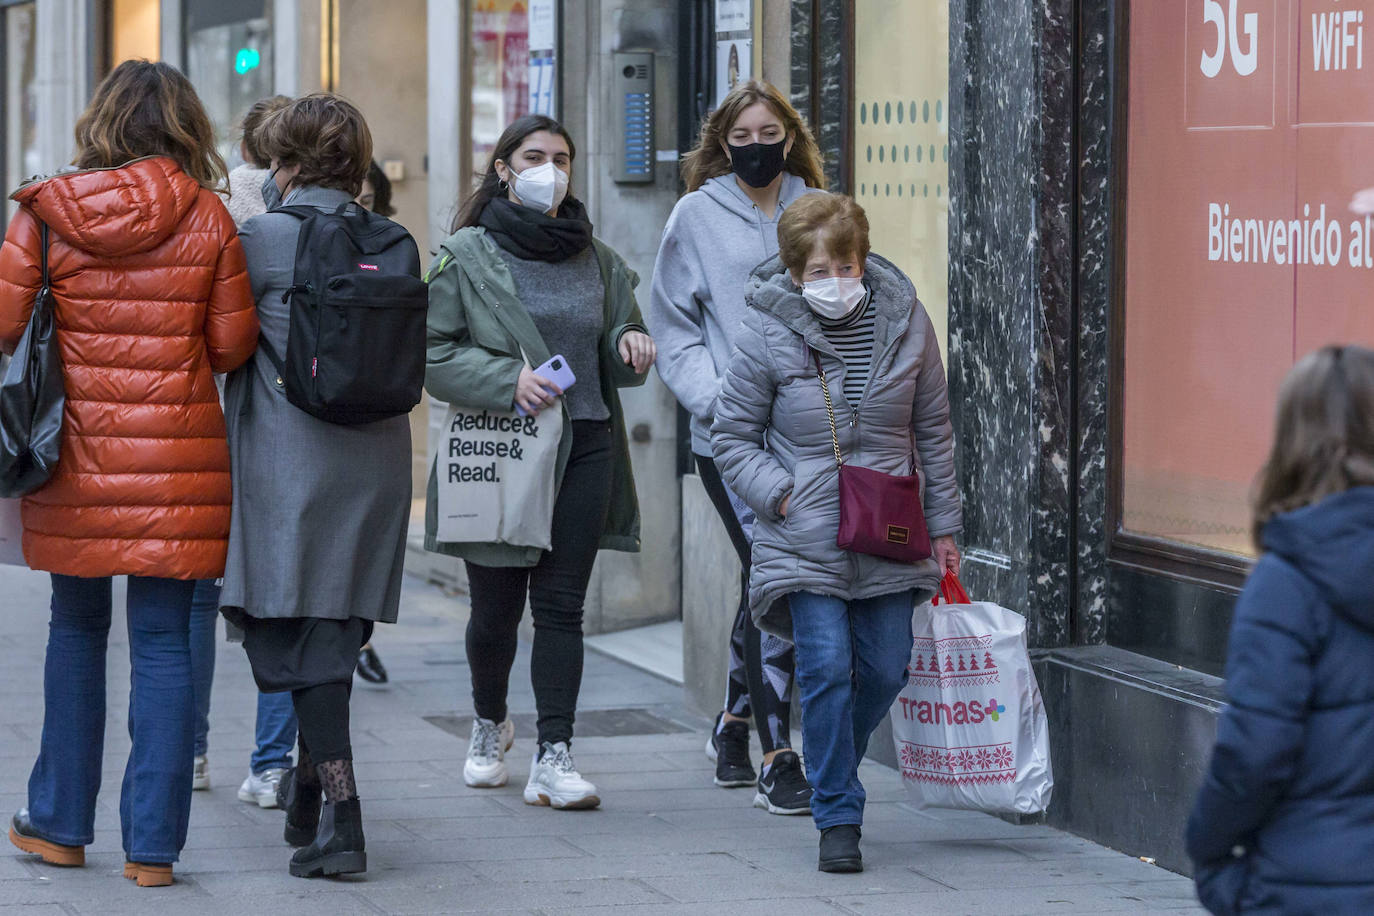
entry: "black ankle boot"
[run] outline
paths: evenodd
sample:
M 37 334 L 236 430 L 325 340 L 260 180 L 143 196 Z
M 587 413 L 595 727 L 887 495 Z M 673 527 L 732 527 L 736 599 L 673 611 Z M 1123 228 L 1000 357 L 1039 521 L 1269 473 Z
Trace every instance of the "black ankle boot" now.
M 305 847 L 314 840 L 318 830 L 322 800 L 321 788 L 318 784 L 311 786 L 303 785 L 298 778 L 298 768 L 293 767 L 282 779 L 278 788 L 278 805 L 286 814 L 284 840 L 293 847 Z
M 845 824 L 831 827 L 822 831 L 819 846 L 819 858 L 818 867 L 820 871 L 832 873 L 852 873 L 864 871 L 859 845 L 861 831 L 859 825 Z
M 355 799 L 336 803 L 325 803 L 320 815 L 318 833 L 310 845 L 294 853 L 289 868 L 290 874 L 297 877 L 313 877 L 363 873 L 366 869 L 365 841 L 362 824 L 360 801 Z

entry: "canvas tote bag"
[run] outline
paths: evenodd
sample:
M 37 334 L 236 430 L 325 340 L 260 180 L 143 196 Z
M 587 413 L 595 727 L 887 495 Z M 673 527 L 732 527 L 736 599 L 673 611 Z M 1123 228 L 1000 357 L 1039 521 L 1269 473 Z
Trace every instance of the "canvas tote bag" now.
M 556 490 L 554 478 L 563 426 L 563 409 L 561 404 L 527 417 L 511 412 L 480 410 L 449 404 L 444 423 L 434 443 L 433 467 L 437 485 L 437 541 L 444 543 L 493 543 L 547 550 L 551 548 L 551 526 Z

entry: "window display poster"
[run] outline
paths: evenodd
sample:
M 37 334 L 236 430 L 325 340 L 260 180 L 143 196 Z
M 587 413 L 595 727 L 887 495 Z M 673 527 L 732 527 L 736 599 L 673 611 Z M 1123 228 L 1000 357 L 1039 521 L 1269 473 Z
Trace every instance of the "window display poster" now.
M 529 35 L 529 46 L 532 52 L 543 51 L 552 51 L 556 49 L 556 0 L 530 0 L 528 13 Z
M 729 92 L 752 77 L 752 39 L 718 39 L 716 45 L 716 93 L 715 104 L 719 105 Z
M 724 33 L 740 31 L 749 31 L 752 27 L 752 6 L 753 0 L 715 0 L 715 32 Z
M 1282 378 L 1299 357 L 1327 343 L 1374 344 L 1374 310 L 1367 305 L 1374 274 L 1374 220 L 1350 208 L 1355 192 L 1374 185 L 1374 46 L 1364 31 L 1374 24 L 1374 0 L 1131 0 L 1130 11 L 1125 241 L 1123 525 L 1131 531 L 1227 552 L 1250 553 L 1248 491 L 1270 445 L 1275 397 Z
M 500 134 L 509 123 L 530 112 L 533 93 L 530 86 L 532 73 L 529 37 L 529 12 L 523 0 L 485 0 L 474 6 L 471 13 L 472 72 L 471 113 L 472 163 L 480 165 L 486 161 Z

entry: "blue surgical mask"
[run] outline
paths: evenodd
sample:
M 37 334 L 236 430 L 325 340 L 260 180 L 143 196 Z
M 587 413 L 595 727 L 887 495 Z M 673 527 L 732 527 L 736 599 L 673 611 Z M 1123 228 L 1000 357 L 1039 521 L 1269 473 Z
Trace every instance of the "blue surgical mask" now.
M 281 191 L 275 181 L 275 176 L 278 170 L 274 169 L 269 174 L 264 181 L 261 190 L 262 196 L 268 210 L 272 210 L 281 205 L 283 198 Z

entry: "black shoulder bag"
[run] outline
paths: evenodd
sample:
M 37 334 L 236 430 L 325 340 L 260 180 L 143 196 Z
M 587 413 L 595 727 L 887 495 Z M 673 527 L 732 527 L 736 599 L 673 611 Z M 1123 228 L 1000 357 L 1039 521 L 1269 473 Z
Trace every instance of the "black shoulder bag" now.
M 29 494 L 48 482 L 59 461 L 65 393 L 65 382 L 56 338 L 54 306 L 50 285 L 48 256 L 49 228 L 41 222 L 41 286 L 35 298 L 31 317 L 0 383 L 0 497 L 10 498 Z

